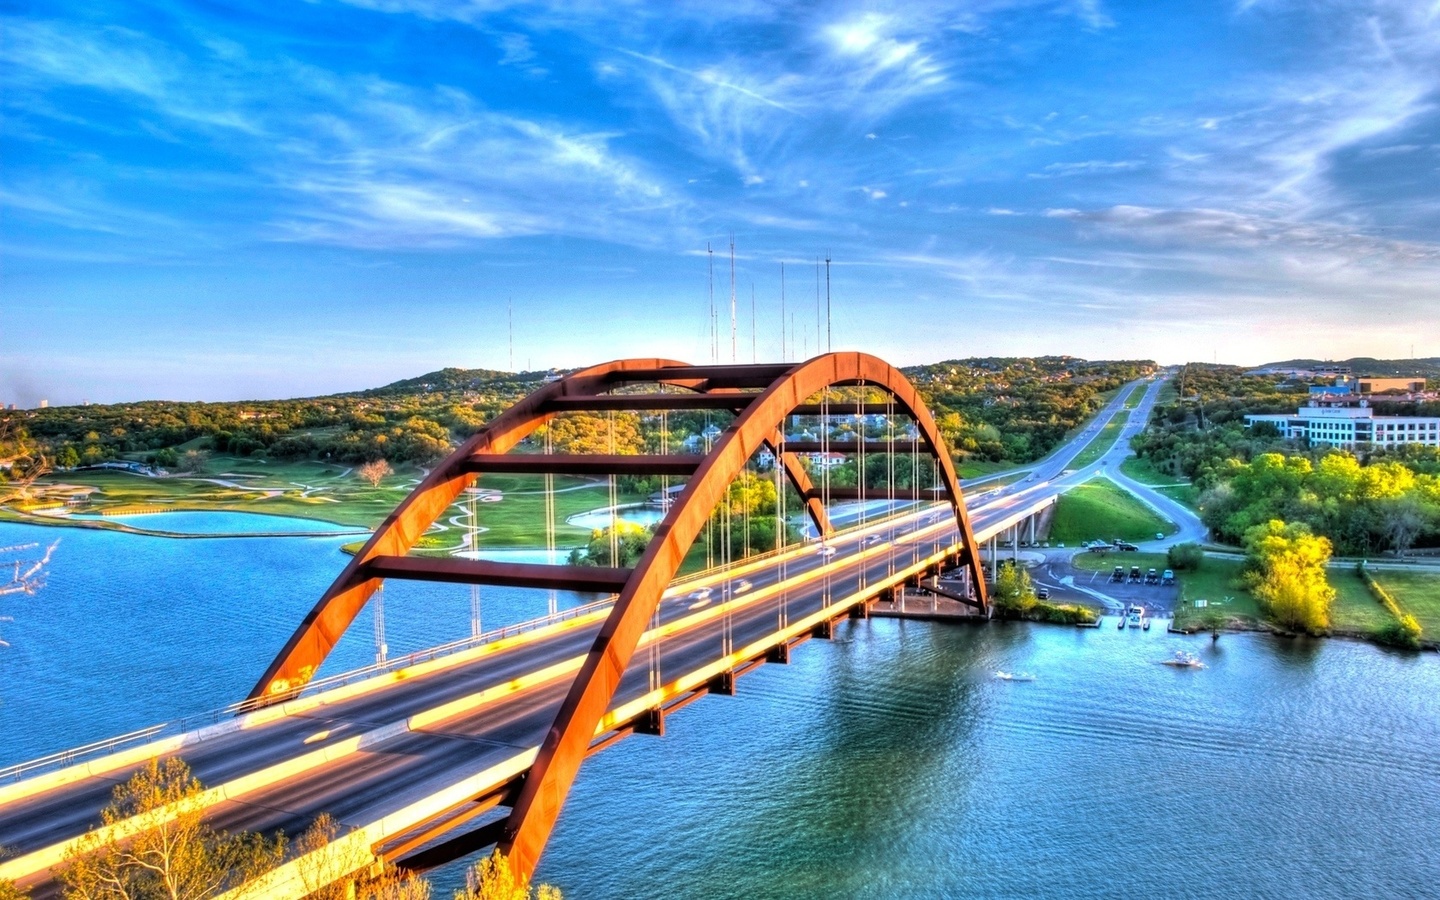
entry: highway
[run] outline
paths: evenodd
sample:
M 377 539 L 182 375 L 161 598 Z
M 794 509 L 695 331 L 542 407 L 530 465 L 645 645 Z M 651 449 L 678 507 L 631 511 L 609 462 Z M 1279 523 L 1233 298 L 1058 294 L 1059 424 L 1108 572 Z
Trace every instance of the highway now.
M 604 618 L 601 610 L 534 630 L 521 640 L 467 650 L 406 679 L 389 678 L 303 699 L 284 715 L 269 711 L 250 714 L 243 727 L 190 740 L 179 752 L 207 789 L 208 817 L 218 829 L 298 833 L 326 811 L 374 847 L 394 847 L 419 824 L 506 786 L 527 768 Z M 678 584 L 667 594 L 612 703 L 613 722 L 603 723 L 598 737 L 645 711 L 676 700 L 780 643 L 794 643 L 876 590 L 942 558 L 958 537 L 942 506 L 923 504 L 909 513 L 841 533 L 827 544 L 836 552 L 824 556 L 815 543 Z M 61 861 L 65 845 L 95 825 L 115 783 L 126 780 L 146 754 L 143 748 L 0 788 L 0 843 L 16 855 L 0 865 L 0 875 L 36 887 L 36 898 L 53 895 L 48 868 Z M 1090 426 L 1015 484 L 966 498 L 977 540 L 982 542 L 1051 503 L 1059 494 L 1111 462 L 1109 454 L 1083 471 L 1067 472 L 1066 465 L 1124 403 L 1133 387 L 1122 390 Z M 1121 433 L 1121 442 L 1143 425 L 1160 387 L 1153 383 Z

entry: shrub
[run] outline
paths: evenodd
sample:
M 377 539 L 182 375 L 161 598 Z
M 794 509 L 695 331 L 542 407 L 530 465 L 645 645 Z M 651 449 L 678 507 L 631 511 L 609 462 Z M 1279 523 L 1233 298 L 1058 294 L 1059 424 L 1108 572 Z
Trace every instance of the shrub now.
M 1170 568 L 1177 571 L 1194 571 L 1199 569 L 1204 559 L 1204 550 L 1197 542 L 1187 542 L 1174 545 L 1167 550 L 1167 563 Z
M 1379 642 L 1392 646 L 1416 650 L 1420 649 L 1420 638 L 1422 630 L 1417 620 L 1409 614 L 1403 614 L 1398 618 L 1393 620 L 1377 631 L 1374 635 Z
M 1096 613 L 1087 607 L 1076 604 L 1054 604 L 1044 601 L 1037 601 L 1031 611 L 1032 617 L 1038 621 L 1060 624 L 1088 624 L 1096 621 Z

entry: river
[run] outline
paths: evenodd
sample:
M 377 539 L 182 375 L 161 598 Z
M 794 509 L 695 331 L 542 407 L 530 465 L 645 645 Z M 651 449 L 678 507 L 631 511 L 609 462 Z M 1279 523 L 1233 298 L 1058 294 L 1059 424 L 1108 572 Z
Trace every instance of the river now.
M 1357 896 L 1434 897 L 1440 867 L 1440 659 L 1344 641 L 1283 640 L 1264 635 L 1226 635 L 1217 643 L 1162 633 L 1005 624 L 971 627 L 873 620 L 845 624 L 834 642 L 812 641 L 795 652 L 791 666 L 765 666 L 742 680 L 738 698 L 710 697 L 669 719 L 665 739 L 633 738 L 587 761 L 538 874 L 575 898 Z M 37 597 L 0 600 L 8 649 L 0 647 L 0 765 L 237 699 L 341 565 L 340 538 L 178 540 L 0 524 L 0 546 L 61 537 L 49 586 Z M 469 632 L 469 589 L 399 584 L 386 592 L 387 639 L 394 653 Z M 486 627 L 543 613 L 545 595 L 485 589 Z M 376 652 L 368 616 L 342 642 L 328 671 L 367 664 Z M 1157 662 L 1179 647 L 1200 653 L 1206 670 L 1174 670 Z M 435 875 L 442 897 L 462 877 L 454 866 Z M 996 670 L 1034 672 L 1034 683 L 998 681 Z

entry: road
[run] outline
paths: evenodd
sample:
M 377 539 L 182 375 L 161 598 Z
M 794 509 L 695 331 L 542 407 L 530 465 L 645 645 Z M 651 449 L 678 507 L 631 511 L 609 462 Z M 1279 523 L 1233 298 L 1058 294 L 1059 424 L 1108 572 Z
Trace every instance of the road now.
M 392 839 L 405 831 L 403 817 L 462 785 L 469 797 L 504 784 L 528 766 L 599 627 L 599 615 L 541 629 L 523 643 L 460 659 L 438 670 L 333 700 L 320 694 L 306 710 L 197 741 L 181 753 L 198 779 L 214 792 L 208 818 L 220 829 L 299 833 L 321 812 L 330 812 L 345 826 Z M 655 685 L 668 685 L 671 696 L 688 690 L 686 678 L 749 645 L 763 649 L 789 627 L 809 617 L 829 617 L 828 606 L 872 593 L 875 585 L 943 551 L 957 536 L 942 507 L 926 506 L 884 523 L 867 525 L 830 540 L 834 556 L 822 556 L 813 545 L 741 569 L 681 584 L 666 594 L 651 629 L 621 683 L 612 710 L 655 697 Z M 43 871 L 59 860 L 62 846 L 95 825 L 114 785 L 128 778 L 136 764 L 103 769 L 98 772 L 31 793 L 25 782 L 0 788 L 0 843 L 17 854 L 0 866 L 0 875 L 38 886 L 37 899 L 54 890 Z M 1093 437 L 1088 428 L 1032 471 L 1031 480 L 966 499 L 977 535 L 986 535 L 1023 512 L 1039 508 L 1094 471 L 1063 473 L 1063 465 Z M 1057 478 L 1042 480 L 1042 474 L 1057 466 Z M 701 585 L 712 589 L 710 598 L 696 595 Z

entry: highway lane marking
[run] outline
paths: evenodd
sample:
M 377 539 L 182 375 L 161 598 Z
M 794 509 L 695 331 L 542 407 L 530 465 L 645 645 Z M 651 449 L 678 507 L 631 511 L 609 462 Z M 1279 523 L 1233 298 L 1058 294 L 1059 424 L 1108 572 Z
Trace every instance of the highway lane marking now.
M 289 777 L 343 757 L 410 730 L 482 707 L 500 697 L 512 694 L 579 668 L 585 657 L 578 656 L 537 672 L 417 714 L 402 722 L 383 727 L 227 782 L 206 792 L 201 807 L 254 791 L 282 777 Z M 857 543 L 860 552 L 846 555 L 820 567 L 804 570 L 796 575 L 697 615 L 684 617 L 663 627 L 649 631 L 642 637 L 641 646 L 696 628 L 717 617 L 756 605 L 799 584 L 804 584 L 869 561 L 894 545 L 890 543 L 867 546 Z M 54 859 L 56 848 L 66 846 L 62 844 L 38 850 L 0 866 L 5 877 L 23 877 L 44 858 Z M 954 525 L 948 519 L 923 526 L 906 536 L 910 539 Z M 908 573 L 952 552 L 953 542 L 942 551 L 903 570 Z M 581 624 L 578 619 L 556 624 L 572 628 Z M 866 586 L 860 592 L 867 595 L 881 588 Z M 116 833 L 124 833 L 124 822 L 114 825 Z M 886 528 L 910 523 L 887 522 L 881 524 Z M 324 738 L 314 734 L 303 743 Z M 596 617 L 609 611 L 600 610 L 591 615 Z M 894 579 L 878 582 L 882 587 Z

